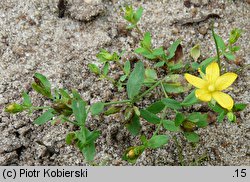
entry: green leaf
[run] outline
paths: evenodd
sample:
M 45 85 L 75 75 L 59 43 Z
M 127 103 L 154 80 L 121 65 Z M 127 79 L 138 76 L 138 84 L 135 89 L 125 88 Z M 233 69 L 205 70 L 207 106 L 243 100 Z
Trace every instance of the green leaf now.
M 175 124 L 177 127 L 181 125 L 185 120 L 186 119 L 184 115 L 185 114 L 179 113 L 177 113 L 175 119 Z
M 177 101 L 169 98 L 165 98 L 163 99 L 162 100 L 163 104 L 164 103 L 166 107 L 176 110 L 178 110 L 182 108 L 181 104 Z
M 112 56 L 113 56 L 113 61 L 119 62 L 119 61 L 121 57 L 119 56 L 122 55 L 124 51 L 125 50 L 123 50 L 120 55 L 119 54 L 115 52 L 114 52 Z
M 156 114 L 160 112 L 164 109 L 165 106 L 166 105 L 161 102 L 163 101 L 157 101 L 155 102 L 148 107 L 147 108 L 146 110 L 154 114 Z
M 61 89 L 59 89 L 60 94 L 63 98 L 70 99 L 71 99 L 71 98 L 67 90 Z
M 102 62 L 113 61 L 114 57 L 114 53 L 113 55 L 107 51 L 103 49 L 97 54 L 97 58 Z
M 208 125 L 208 123 L 207 118 L 208 120 L 208 115 L 206 114 L 202 114 L 199 112 L 194 112 L 190 114 L 189 114 L 186 119 L 186 120 L 192 122 L 193 124 L 194 122 L 196 126 L 200 128 L 204 127 Z
M 207 121 L 207 114 L 202 114 L 199 112 L 194 112 L 192 113 L 187 116 L 187 120 L 192 122 L 195 123 L 199 122 L 200 121 Z
M 104 115 L 108 116 L 116 113 L 120 112 L 122 108 L 121 106 L 112 106 L 108 108 L 104 113 Z
M 93 103 L 95 104 L 91 105 L 90 110 L 93 116 L 94 115 L 98 115 L 102 112 L 103 112 L 105 104 L 102 102 L 96 102 L 98 103 Z
M 148 147 L 152 148 L 153 149 L 159 148 L 168 143 L 169 139 L 169 136 L 167 135 L 155 135 L 157 136 L 153 136 L 148 142 Z
M 95 159 L 94 158 L 96 152 L 95 148 L 95 144 L 96 143 L 92 142 L 82 148 L 82 152 L 84 156 L 87 161 L 91 161 Z
M 179 83 L 163 83 L 164 89 L 166 92 L 171 93 L 181 93 L 185 91 L 184 87 Z
M 103 69 L 102 70 L 102 74 L 105 76 L 107 76 L 109 69 L 109 64 L 106 62 L 104 65 Z
M 140 47 L 134 50 L 134 52 L 138 54 L 146 54 L 144 53 L 150 54 L 150 52 L 146 49 L 142 47 Z
M 86 106 L 86 102 L 85 102 L 81 99 L 77 99 L 79 100 L 73 100 L 72 103 L 72 109 L 76 120 L 80 125 L 84 125 L 85 124 L 86 116 L 87 118 Z
M 233 109 L 234 112 L 241 111 L 245 109 L 247 105 L 248 104 L 240 103 L 236 103 L 238 104 L 234 104 Z
M 168 50 L 169 55 L 167 57 L 168 60 L 172 59 L 175 55 L 176 50 L 178 46 L 181 42 L 181 40 L 177 40 L 172 44 L 171 45 Z
M 181 104 L 183 106 L 187 107 L 195 104 L 198 103 L 199 100 L 196 98 L 195 94 L 195 90 L 193 90 L 184 100 Z
M 144 48 L 151 48 L 151 36 L 150 32 L 146 32 L 144 36 L 142 43 L 141 41 L 141 46 Z
M 93 142 L 95 142 L 96 139 L 100 136 L 100 132 L 98 131 L 94 131 L 92 132 L 88 130 L 88 129 L 83 126 L 81 126 L 81 130 L 76 132 L 75 133 L 76 138 L 79 140 L 78 147 L 79 145 L 80 150 L 82 150 L 82 148 L 89 144 Z
M 97 131 L 90 132 L 89 130 L 84 127 L 81 127 L 81 130 L 76 132 L 75 131 L 75 135 L 78 140 L 76 144 L 77 146 L 82 152 L 84 156 L 87 161 L 92 161 L 94 158 L 96 152 L 95 149 L 95 141 L 99 136 L 101 134 Z
M 126 80 L 127 76 L 128 75 L 122 75 L 119 79 L 120 82 L 122 82 Z
M 154 65 L 155 68 L 165 66 L 163 65 L 167 62 L 163 61 L 161 61 L 157 63 Z
M 200 66 L 200 64 L 196 62 L 192 62 L 191 64 L 191 68 L 195 70 L 197 70 Z
M 204 120 L 200 121 L 199 120 L 196 124 L 198 128 L 202 128 L 208 126 L 208 122 Z
M 41 125 L 50 120 L 54 117 L 53 111 L 54 113 L 54 109 L 49 109 L 45 112 L 34 121 L 35 124 L 40 125 Z
M 142 84 L 143 86 L 144 76 L 144 66 L 142 62 L 140 61 L 141 62 L 136 63 L 135 67 L 130 76 L 127 83 L 127 88 L 128 98 L 131 99 L 132 99 L 139 94 Z
M 168 63 L 168 66 L 171 71 L 177 70 L 183 68 L 184 66 L 184 64 L 180 61 L 181 62 L 173 63 Z
M 163 123 L 164 128 L 170 131 L 175 132 L 180 131 L 180 127 L 175 125 L 175 122 L 170 120 L 164 120 L 162 121 Z
M 51 91 L 51 87 L 50 83 L 44 75 L 37 73 L 35 73 L 34 77 L 34 81 L 36 82 L 32 83 L 32 88 L 39 93 L 49 98 L 52 98 Z
M 220 106 L 220 105 L 216 103 L 217 104 L 213 104 L 210 102 L 209 101 L 208 106 L 215 112 L 220 113 L 225 112 L 225 109 Z
M 59 90 L 58 89 L 54 89 L 54 98 L 55 100 L 59 100 L 60 98 Z
M 85 142 L 86 144 L 86 138 L 89 131 L 84 127 L 81 127 L 80 131 L 76 131 L 75 134 L 76 140 L 77 138 L 77 142 L 76 144 L 79 149 L 82 150 L 82 147 L 83 149 Z
M 190 54 L 192 58 L 193 58 L 196 63 L 197 61 L 200 56 L 200 45 L 198 44 L 196 45 L 191 49 Z
M 163 47 L 158 47 L 160 48 L 154 49 L 152 54 L 155 56 L 161 56 L 165 55 L 165 53 Z
M 157 57 L 148 51 L 149 52 L 142 53 L 142 55 L 148 59 L 152 59 L 150 60 L 155 59 L 157 58 Z
M 73 98 L 77 100 L 82 100 L 81 96 L 80 95 L 76 90 L 72 90 Z
M 217 120 L 220 124 L 221 123 L 225 117 L 226 113 L 224 112 L 222 112 L 218 115 Z
M 148 142 L 146 136 L 144 135 L 143 134 L 140 138 L 140 139 L 144 146 L 146 146 Z
M 240 29 L 234 28 L 236 29 L 233 29 L 230 33 L 229 42 L 230 44 L 234 44 L 236 41 L 237 43 L 237 41 L 241 35 L 243 31 Z
M 45 96 L 50 98 L 51 97 L 52 98 L 51 94 L 46 92 L 44 89 L 44 88 L 41 87 L 35 83 L 32 83 L 31 85 L 34 90 L 39 93 Z
M 98 131 L 92 131 L 92 132 L 87 129 L 85 130 L 86 136 L 86 144 L 89 144 L 96 141 L 97 140 L 101 133 Z
M 157 74 L 155 70 L 151 69 L 146 69 L 145 72 L 145 77 L 148 79 L 156 80 L 157 78 Z
M 136 23 L 139 21 L 141 17 L 143 12 L 143 8 L 141 7 L 139 7 L 135 13 L 134 15 L 134 19 Z
M 67 145 L 71 145 L 75 139 L 75 133 L 71 133 L 73 132 L 70 133 L 69 132 L 66 136 L 65 140 Z
M 129 60 L 127 60 L 124 65 L 124 72 L 126 76 L 127 74 L 127 77 L 130 73 L 131 65 Z
M 124 19 L 130 22 L 132 20 L 134 11 L 132 5 L 128 6 L 127 4 L 125 7 L 125 11 L 124 9 L 125 12 Z
M 145 47 L 139 47 L 141 48 L 137 48 L 134 52 L 138 54 L 140 54 L 149 59 L 155 59 L 158 57 L 153 54 L 152 53 L 149 49 L 151 48 L 145 48 L 147 47 L 143 48 Z
M 145 110 L 140 110 L 141 117 L 145 119 L 147 121 L 153 124 L 159 124 L 161 119 L 156 115 L 152 113 L 147 110 L 143 109 Z
M 29 95 L 25 92 L 22 93 L 23 101 L 22 105 L 29 107 L 32 106 L 31 99 Z
M 38 79 L 40 82 L 39 82 L 45 89 L 49 91 L 51 88 L 51 84 L 50 83 L 45 76 L 39 73 L 35 73 L 34 77 Z
M 128 129 L 131 134 L 135 136 L 138 135 L 141 129 L 141 125 L 139 119 L 139 117 L 135 114 L 129 123 L 126 124 L 126 128 Z
M 199 142 L 199 135 L 193 132 L 184 132 L 184 135 L 186 139 L 190 142 L 196 143 Z
M 224 52 L 226 48 L 226 46 L 223 40 L 220 36 L 215 33 L 214 36 L 220 50 L 222 50 Z
M 235 52 L 240 50 L 241 49 L 240 46 L 234 46 L 230 48 L 231 52 Z
M 98 66 L 94 64 L 88 64 L 88 67 L 91 72 L 96 74 L 99 75 L 100 74 L 100 70 Z
M 223 54 L 228 60 L 233 61 L 235 60 L 235 56 L 230 52 L 224 52 Z

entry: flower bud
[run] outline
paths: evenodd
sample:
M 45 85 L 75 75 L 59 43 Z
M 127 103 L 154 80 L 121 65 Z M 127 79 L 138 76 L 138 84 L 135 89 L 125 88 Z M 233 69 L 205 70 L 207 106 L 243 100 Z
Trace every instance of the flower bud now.
M 122 158 L 124 159 L 122 160 L 127 160 L 128 162 L 135 163 L 138 158 L 142 154 L 146 147 L 143 145 L 139 146 L 129 147 L 125 152 Z
M 127 153 L 127 157 L 131 159 L 132 159 L 136 156 L 135 155 L 134 149 L 132 149 Z
M 236 120 L 236 116 L 232 113 L 234 112 L 228 112 L 227 115 L 228 120 L 231 122 L 235 122 Z
M 196 124 L 190 121 L 185 120 L 182 124 L 182 129 L 187 132 L 192 132 L 196 130 L 197 128 Z
M 5 109 L 5 112 L 12 113 L 16 113 L 21 112 L 25 109 L 24 108 L 23 106 L 16 103 L 11 103 L 13 104 L 9 104 Z

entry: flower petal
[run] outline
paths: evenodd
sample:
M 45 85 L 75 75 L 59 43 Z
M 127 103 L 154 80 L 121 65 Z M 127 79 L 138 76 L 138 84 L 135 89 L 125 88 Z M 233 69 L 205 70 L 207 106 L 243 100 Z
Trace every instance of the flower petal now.
M 218 103 L 220 105 L 224 108 L 229 109 L 227 110 L 231 110 L 234 104 L 234 103 L 233 99 L 229 95 L 222 92 L 218 92 L 220 91 L 212 93 L 212 96 Z
M 212 97 L 211 93 L 207 90 L 201 89 L 197 89 L 195 92 L 196 97 L 200 100 L 206 102 L 210 101 Z
M 220 71 L 219 66 L 217 62 L 214 62 L 210 64 L 206 67 L 206 79 L 210 82 L 214 82 L 220 75 Z
M 234 82 L 237 77 L 237 74 L 233 73 L 226 73 L 221 76 L 219 76 L 215 83 L 215 88 L 218 90 L 223 90 L 227 88 Z
M 201 79 L 201 78 L 194 76 L 190 74 L 185 73 L 187 74 L 184 75 L 187 81 L 194 86 L 198 88 L 202 88 L 206 87 L 207 83 L 206 81 Z

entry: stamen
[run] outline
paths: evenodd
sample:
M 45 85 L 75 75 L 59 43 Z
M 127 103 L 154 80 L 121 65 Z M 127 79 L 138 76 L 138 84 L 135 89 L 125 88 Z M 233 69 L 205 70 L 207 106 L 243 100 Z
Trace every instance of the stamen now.
M 212 84 L 208 86 L 208 90 L 211 92 L 215 91 L 215 86 Z

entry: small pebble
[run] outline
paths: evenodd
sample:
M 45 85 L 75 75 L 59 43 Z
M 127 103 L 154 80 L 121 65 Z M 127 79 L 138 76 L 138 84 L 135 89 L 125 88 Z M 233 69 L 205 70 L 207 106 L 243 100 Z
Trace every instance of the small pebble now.
M 214 24 L 215 29 L 216 28 L 220 25 L 216 22 Z
M 185 7 L 190 8 L 191 7 L 191 3 L 190 0 L 184 0 L 184 5 Z
M 198 30 L 200 34 L 205 35 L 207 34 L 207 28 L 204 26 L 203 26 L 198 29 Z
M 193 35 L 195 35 L 195 31 L 193 30 L 192 30 L 189 32 Z
M 172 29 L 172 33 L 175 35 L 179 33 L 179 29 L 175 27 Z
M 209 2 L 209 0 L 202 0 L 202 5 L 207 5 Z
M 196 17 L 196 16 L 198 12 L 197 8 L 192 8 L 191 11 L 192 17 Z

